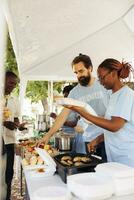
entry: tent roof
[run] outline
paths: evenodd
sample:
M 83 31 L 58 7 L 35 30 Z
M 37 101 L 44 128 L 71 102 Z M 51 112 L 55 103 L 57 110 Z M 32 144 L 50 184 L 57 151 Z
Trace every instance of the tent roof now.
M 18 64 L 21 78 L 28 80 L 74 80 L 75 78 L 70 65 L 72 59 L 80 53 L 87 54 L 91 57 L 94 65 L 94 72 L 95 74 L 97 65 L 104 59 L 108 57 L 113 57 L 122 60 L 123 57 L 129 61 L 134 61 L 134 0 L 82 0 L 71 0 L 70 2 L 65 0 L 40 0 L 36 1 L 30 0 L 25 0 L 21 1 L 15 0 L 5 0 L 4 8 L 5 14 L 9 29 L 10 35 L 12 41 Z

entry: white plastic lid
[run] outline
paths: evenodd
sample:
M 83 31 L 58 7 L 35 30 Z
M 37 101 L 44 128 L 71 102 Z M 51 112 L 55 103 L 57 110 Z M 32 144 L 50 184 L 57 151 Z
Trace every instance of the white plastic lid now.
M 69 193 L 67 189 L 67 188 L 60 186 L 62 187 L 58 186 L 45 186 L 47 187 L 43 187 L 37 190 L 33 195 L 34 195 L 34 199 L 39 200 L 45 200 L 43 199 L 48 200 L 66 200 L 69 198 L 67 198 L 69 194 L 67 193 Z
M 59 104 L 64 106 L 65 105 L 71 105 L 83 107 L 91 114 L 95 116 L 97 116 L 97 114 L 92 107 L 88 104 L 84 102 L 80 101 L 70 98 L 60 98 L 62 99 L 58 99 L 55 101 Z M 91 122 L 87 120 L 84 118 L 83 118 L 87 123 L 91 123 Z
M 86 200 L 90 199 L 95 200 L 100 200 L 102 199 L 111 197 L 114 192 L 113 183 L 113 182 L 105 177 L 99 176 L 98 174 L 89 172 L 91 173 L 84 173 L 72 175 L 67 177 L 67 185 L 70 191 L 76 196 L 82 199 L 86 199 Z
M 38 148 L 36 147 L 35 149 L 41 157 L 44 162 L 52 169 L 55 171 L 56 171 L 56 163 L 54 161 L 45 149 Z
M 108 175 L 114 178 L 121 178 L 130 177 L 134 177 L 134 168 L 130 167 L 126 165 L 114 162 L 110 162 L 106 163 L 103 163 L 96 166 L 95 170 L 98 174 L 99 173 L 103 174 Z

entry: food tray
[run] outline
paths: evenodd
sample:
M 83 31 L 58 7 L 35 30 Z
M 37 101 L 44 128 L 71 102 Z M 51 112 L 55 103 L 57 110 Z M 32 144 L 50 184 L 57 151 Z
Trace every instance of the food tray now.
M 61 154 L 54 157 L 55 162 L 56 160 L 57 168 L 57 172 L 60 176 L 64 183 L 67 183 L 67 176 L 69 175 L 85 172 L 95 172 L 95 168 L 98 164 L 102 163 L 102 160 L 98 159 L 100 158 L 93 157 L 95 156 L 88 154 L 90 155 L 78 153 L 64 153 L 66 154 Z M 73 166 L 67 166 L 63 165 L 60 161 L 63 156 L 71 156 L 73 158 L 77 156 L 84 157 L 85 157 L 85 156 L 90 158 L 91 160 L 91 161 L 86 163 L 86 165 L 84 162 L 84 164 L 80 166 L 76 166 L 72 165 Z

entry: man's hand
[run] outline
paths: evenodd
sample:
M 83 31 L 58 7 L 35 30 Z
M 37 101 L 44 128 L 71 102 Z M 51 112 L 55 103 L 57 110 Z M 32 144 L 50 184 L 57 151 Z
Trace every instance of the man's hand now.
M 96 151 L 97 141 L 95 138 L 94 140 L 87 144 L 88 150 L 91 154 L 92 153 Z
M 100 135 L 93 140 L 89 143 L 87 145 L 89 153 L 90 152 L 95 152 L 96 150 L 97 145 L 104 141 L 104 134 L 102 134 Z
M 17 126 L 14 122 L 10 121 L 4 121 L 3 125 L 8 129 L 10 130 L 14 130 L 17 129 Z
M 28 123 L 26 122 L 19 124 L 18 128 L 20 132 L 21 131 L 26 130 L 28 129 L 24 126 Z
M 43 142 L 46 146 L 47 145 L 51 137 L 49 134 L 46 134 L 44 137 L 38 140 L 38 145 L 37 143 L 38 148 Z

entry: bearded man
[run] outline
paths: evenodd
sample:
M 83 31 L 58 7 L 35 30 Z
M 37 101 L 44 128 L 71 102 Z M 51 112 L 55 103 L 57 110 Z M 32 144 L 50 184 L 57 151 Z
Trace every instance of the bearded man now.
M 71 91 L 68 97 L 71 98 L 85 102 L 91 106 L 96 112 L 99 116 L 104 116 L 109 97 L 107 91 L 92 74 L 93 68 L 92 62 L 89 56 L 87 55 L 79 54 L 79 56 L 75 57 L 72 62 L 72 69 L 73 71 L 76 75 L 78 80 L 78 84 Z M 102 134 L 102 130 L 100 129 L 96 126 L 92 124 L 88 124 L 88 126 L 85 131 L 83 135 L 80 135 L 80 134 L 76 136 L 76 152 L 79 153 L 86 153 L 85 146 L 85 142 L 89 142 L 93 140 L 98 134 Z M 55 134 L 57 130 L 62 127 L 68 116 L 71 111 L 67 108 L 63 108 L 62 112 L 60 113 L 56 119 L 54 124 L 47 134 L 42 138 L 42 142 L 45 142 L 46 145 L 51 137 Z

